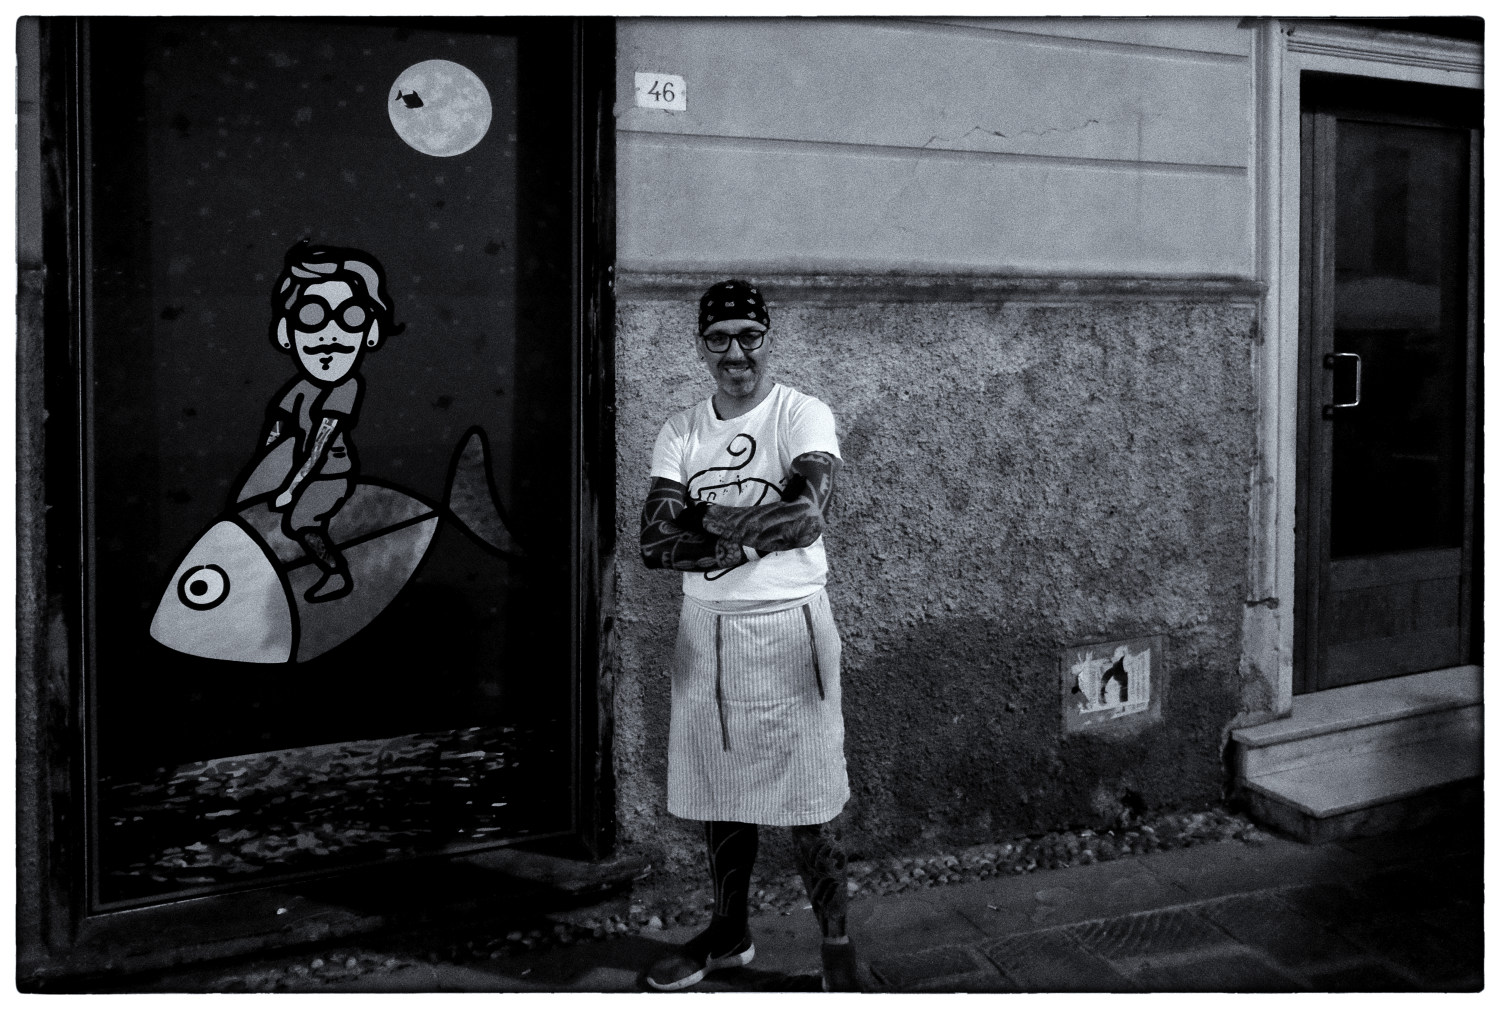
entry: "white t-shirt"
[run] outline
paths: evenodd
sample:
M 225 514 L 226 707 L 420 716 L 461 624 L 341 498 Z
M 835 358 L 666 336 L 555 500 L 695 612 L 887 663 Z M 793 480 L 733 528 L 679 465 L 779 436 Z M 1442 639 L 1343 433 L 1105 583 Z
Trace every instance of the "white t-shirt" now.
M 739 506 L 775 503 L 792 475 L 790 463 L 797 456 L 814 451 L 840 456 L 833 415 L 826 403 L 777 383 L 765 400 L 743 416 L 728 420 L 718 419 L 710 398 L 670 418 L 660 431 L 653 452 L 651 477 L 668 479 L 687 486 L 689 500 Z M 826 583 L 827 565 L 822 536 L 807 547 L 771 553 L 726 570 L 684 573 L 683 592 L 700 600 L 777 600 L 799 598 L 817 591 Z

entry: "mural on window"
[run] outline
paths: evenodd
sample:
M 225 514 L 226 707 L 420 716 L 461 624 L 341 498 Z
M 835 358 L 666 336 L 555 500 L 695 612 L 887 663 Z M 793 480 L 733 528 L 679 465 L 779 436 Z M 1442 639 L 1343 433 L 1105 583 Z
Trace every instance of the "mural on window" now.
M 534 546 L 569 542 L 571 337 L 534 304 L 568 297 L 566 248 L 529 239 L 550 202 L 546 166 L 529 154 L 517 96 L 518 38 L 497 32 L 394 27 L 357 21 L 126 19 L 94 28 L 92 63 L 91 277 L 86 372 L 91 512 L 91 691 L 96 899 L 107 906 L 264 881 L 267 875 L 556 835 L 571 829 L 569 551 Z
M 348 639 L 382 612 L 420 566 L 443 512 L 485 545 L 500 553 L 516 552 L 489 474 L 487 440 L 477 427 L 466 435 L 449 474 L 446 510 L 377 480 L 361 477 L 354 440 L 363 393 L 358 371 L 362 354 L 380 349 L 382 339 L 398 333 L 380 264 L 359 250 L 309 246 L 305 241 L 289 251 L 273 299 L 273 343 L 294 358 L 300 374 L 273 398 L 263 447 L 234 495 L 233 509 L 196 540 L 172 578 L 152 619 L 151 636 L 171 649 L 206 658 L 261 663 L 309 661 Z

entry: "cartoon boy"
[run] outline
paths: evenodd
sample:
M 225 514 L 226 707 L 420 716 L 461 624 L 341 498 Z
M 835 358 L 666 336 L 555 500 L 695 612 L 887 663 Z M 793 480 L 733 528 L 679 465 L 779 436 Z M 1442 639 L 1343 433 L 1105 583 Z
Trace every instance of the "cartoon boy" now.
M 384 336 L 400 331 L 392 325 L 393 309 L 382 267 L 371 254 L 355 249 L 313 245 L 303 240 L 289 250 L 272 294 L 271 338 L 278 350 L 291 354 L 301 374 L 280 391 L 268 411 L 269 431 L 264 443 L 268 447 L 296 431 L 294 462 L 270 505 L 281 514 L 284 533 L 302 544 L 323 575 L 303 596 L 310 602 L 323 602 L 347 595 L 354 586 L 347 564 L 328 536 L 329 521 L 348 497 L 359 468 L 351 434 L 357 422 L 363 390 L 358 370 L 364 352 L 378 349 Z

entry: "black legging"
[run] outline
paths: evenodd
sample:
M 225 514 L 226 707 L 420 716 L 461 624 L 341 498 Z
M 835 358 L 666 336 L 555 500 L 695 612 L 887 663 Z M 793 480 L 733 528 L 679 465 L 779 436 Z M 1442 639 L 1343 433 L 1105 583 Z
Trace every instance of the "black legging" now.
M 744 937 L 748 927 L 748 901 L 752 868 L 758 851 L 758 827 L 754 824 L 725 821 L 708 821 L 705 830 L 714 895 L 713 920 L 703 936 L 715 954 L 729 950 Z M 805 886 L 825 939 L 843 938 L 846 933 L 847 903 L 847 857 L 832 822 L 815 825 L 799 825 L 791 828 L 797 867 Z
M 726 821 L 707 821 L 705 825 L 709 869 L 713 885 L 714 917 L 726 919 L 738 928 L 736 939 L 743 934 L 748 918 L 748 898 L 752 869 L 758 850 L 758 830 L 755 824 Z

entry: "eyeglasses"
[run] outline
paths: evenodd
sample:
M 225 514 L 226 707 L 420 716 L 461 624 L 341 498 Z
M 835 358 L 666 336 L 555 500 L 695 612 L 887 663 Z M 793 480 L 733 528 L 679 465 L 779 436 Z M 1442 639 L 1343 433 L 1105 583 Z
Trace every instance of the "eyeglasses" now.
M 301 329 L 319 329 L 331 317 L 339 328 L 351 333 L 361 333 L 369 328 L 372 316 L 367 307 L 356 300 L 350 300 L 343 303 L 337 312 L 323 299 L 315 295 L 306 295 L 294 305 L 293 315 Z
M 758 349 L 762 344 L 768 329 L 758 331 L 730 334 L 703 334 L 702 339 L 708 350 L 714 353 L 722 353 L 727 351 L 731 340 L 737 341 L 743 351 L 752 351 Z

